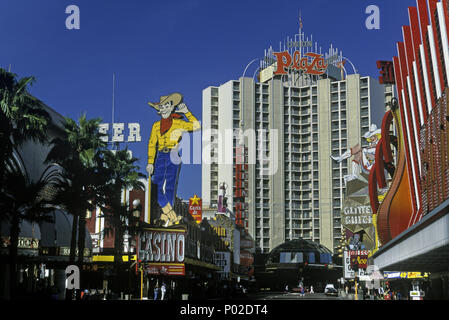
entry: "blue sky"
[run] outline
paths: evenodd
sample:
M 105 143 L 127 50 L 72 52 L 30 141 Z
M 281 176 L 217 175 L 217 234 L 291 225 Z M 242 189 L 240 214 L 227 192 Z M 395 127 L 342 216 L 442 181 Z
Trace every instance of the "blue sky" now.
M 21 77 L 33 75 L 38 79 L 31 92 L 62 115 L 76 119 L 86 111 L 88 118 L 101 117 L 106 122 L 111 122 L 112 88 L 112 74 L 116 73 L 115 108 L 115 122 L 140 122 L 142 142 L 130 145 L 144 172 L 147 159 L 146 151 L 152 123 L 160 118 L 148 105 L 146 101 L 158 101 L 159 96 L 176 91 L 183 93 L 186 104 L 199 120 L 202 116 L 201 107 L 202 90 L 212 85 L 218 85 L 241 76 L 246 65 L 255 58 L 261 58 L 268 47 L 278 48 L 280 41 L 298 32 L 299 11 L 301 11 L 304 31 L 326 49 L 332 44 L 354 63 L 360 74 L 378 78 L 376 60 L 391 60 L 396 53 L 395 43 L 402 39 L 401 26 L 408 24 L 407 6 L 416 6 L 415 0 L 343 0 L 339 1 L 325 0 L 304 1 L 284 0 L 273 1 L 261 0 L 167 0 L 161 1 L 145 0 L 0 0 L 0 67 L 7 68 L 11 64 L 12 71 Z M 185 199 L 201 193 L 201 165 L 185 164 L 181 171 L 178 194 Z M 80 8 L 80 30 L 66 30 L 66 7 L 73 4 Z M 365 8 L 370 5 L 377 5 L 380 10 L 380 30 L 367 30 Z M 252 76 L 256 67 L 254 63 L 248 70 L 247 75 Z

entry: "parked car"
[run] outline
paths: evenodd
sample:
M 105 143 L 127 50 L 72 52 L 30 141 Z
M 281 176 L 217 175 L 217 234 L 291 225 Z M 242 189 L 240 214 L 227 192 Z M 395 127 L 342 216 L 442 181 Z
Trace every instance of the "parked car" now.
M 324 293 L 327 295 L 338 295 L 338 291 L 335 288 L 333 284 L 327 284 L 325 287 Z

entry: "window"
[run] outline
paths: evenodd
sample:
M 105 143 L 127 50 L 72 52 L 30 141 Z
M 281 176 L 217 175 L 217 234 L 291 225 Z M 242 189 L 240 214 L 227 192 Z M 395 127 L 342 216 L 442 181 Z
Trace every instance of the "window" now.
M 302 252 L 299 252 L 295 253 L 293 260 L 290 262 L 295 263 L 303 263 L 303 254 Z
M 280 255 L 280 263 L 290 263 L 291 261 L 291 252 L 281 252 Z
M 328 264 L 332 262 L 331 255 L 328 253 L 320 253 L 320 263 L 327 264 Z
M 308 263 L 315 263 L 315 256 L 314 252 L 309 252 L 308 255 Z

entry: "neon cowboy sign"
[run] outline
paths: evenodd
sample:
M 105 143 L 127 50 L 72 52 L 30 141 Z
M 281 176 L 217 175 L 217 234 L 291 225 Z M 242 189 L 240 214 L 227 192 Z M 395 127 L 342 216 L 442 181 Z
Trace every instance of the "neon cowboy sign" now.
M 286 69 L 290 68 L 298 70 L 302 70 L 305 74 L 316 75 L 321 75 L 325 73 L 327 69 L 328 64 L 322 56 L 322 54 L 312 53 L 305 53 L 302 57 L 299 51 L 294 51 L 293 58 L 288 51 L 278 52 L 273 53 L 277 59 L 277 68 L 273 75 L 279 75 L 288 74 Z M 314 59 L 309 63 L 310 58 Z

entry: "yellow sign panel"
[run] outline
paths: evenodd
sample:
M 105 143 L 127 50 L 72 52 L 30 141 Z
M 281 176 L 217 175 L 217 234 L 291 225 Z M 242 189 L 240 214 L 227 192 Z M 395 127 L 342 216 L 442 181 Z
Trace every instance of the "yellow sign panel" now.
M 427 273 L 415 272 L 409 272 L 407 273 L 407 277 L 408 279 L 419 278 L 428 277 L 428 274 Z
M 401 272 L 400 275 L 401 278 L 406 279 L 414 279 L 419 278 L 428 277 L 428 275 L 427 273 L 415 272 Z
M 97 256 L 93 256 L 92 259 L 93 262 L 113 262 L 114 260 L 114 256 L 98 255 Z M 123 254 L 122 259 L 124 262 L 128 262 L 128 255 L 124 255 Z M 136 255 L 132 255 L 131 257 L 131 261 L 135 261 L 136 259 Z

